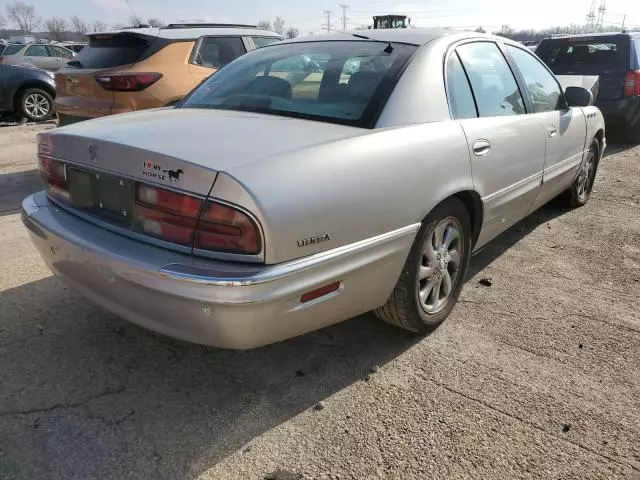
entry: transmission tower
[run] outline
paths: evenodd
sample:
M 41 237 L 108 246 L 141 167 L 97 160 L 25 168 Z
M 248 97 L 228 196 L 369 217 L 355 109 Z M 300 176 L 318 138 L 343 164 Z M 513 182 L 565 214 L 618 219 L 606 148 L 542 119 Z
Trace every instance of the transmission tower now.
M 349 7 L 349 5 L 343 4 L 338 5 L 342 8 L 342 13 L 343 11 L 342 18 L 342 31 L 345 32 L 347 31 L 347 23 L 348 17 L 346 16 L 346 12 Z
M 596 27 L 598 28 L 602 28 L 603 27 L 604 17 L 606 10 L 606 0 L 601 0 L 600 6 L 598 8 L 598 18 L 596 23 Z
M 594 27 L 596 22 L 596 17 L 595 13 L 596 5 L 596 0 L 592 0 L 591 3 L 591 7 L 587 16 L 586 15 L 587 23 L 587 27 Z

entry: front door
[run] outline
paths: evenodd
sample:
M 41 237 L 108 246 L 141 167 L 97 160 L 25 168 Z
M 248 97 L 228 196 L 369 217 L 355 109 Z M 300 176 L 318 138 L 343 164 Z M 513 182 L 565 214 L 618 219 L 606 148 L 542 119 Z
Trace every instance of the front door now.
M 476 115 L 457 116 L 466 135 L 469 147 L 474 184 L 484 203 L 484 219 L 482 232 L 476 246 L 479 247 L 526 216 L 539 192 L 545 157 L 545 136 L 538 119 L 526 114 L 524 100 L 514 76 L 501 50 L 492 42 L 482 41 L 459 45 L 450 60 L 448 75 L 449 94 L 462 98 L 451 89 L 451 72 L 458 65 L 460 80 L 466 78 L 469 82 L 461 81 L 462 88 L 470 83 Z
M 585 146 L 586 119 L 582 109 L 577 107 L 567 109 L 560 85 L 544 64 L 529 52 L 516 46 L 508 45 L 505 48 L 517 67 L 527 91 L 527 95 L 533 110 L 533 116 L 537 118 L 545 134 L 547 144 L 542 187 L 532 209 L 539 208 L 571 185 L 574 180 L 583 157 Z

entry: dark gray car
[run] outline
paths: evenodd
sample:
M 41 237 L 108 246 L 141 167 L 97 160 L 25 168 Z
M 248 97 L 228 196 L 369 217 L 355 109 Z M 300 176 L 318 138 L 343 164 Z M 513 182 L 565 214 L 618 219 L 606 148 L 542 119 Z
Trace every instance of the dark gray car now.
M 32 121 L 41 121 L 51 118 L 53 111 L 53 98 L 55 98 L 55 84 L 53 74 L 47 71 L 31 67 L 7 65 L 0 65 L 0 112 L 15 113 Z

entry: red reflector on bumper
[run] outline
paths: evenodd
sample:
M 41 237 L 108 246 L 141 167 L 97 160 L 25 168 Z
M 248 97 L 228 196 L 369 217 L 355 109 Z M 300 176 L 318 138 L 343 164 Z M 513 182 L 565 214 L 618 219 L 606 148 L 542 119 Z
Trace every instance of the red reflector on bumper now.
M 301 296 L 300 303 L 306 303 L 329 294 L 337 291 L 340 287 L 341 282 L 338 281 L 333 283 L 326 285 L 317 289 L 306 293 Z

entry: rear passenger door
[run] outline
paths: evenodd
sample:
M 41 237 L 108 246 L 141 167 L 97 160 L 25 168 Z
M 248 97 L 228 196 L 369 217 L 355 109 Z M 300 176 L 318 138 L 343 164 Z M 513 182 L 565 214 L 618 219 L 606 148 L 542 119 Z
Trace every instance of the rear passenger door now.
M 24 63 L 28 65 L 32 65 L 39 68 L 50 70 L 57 70 L 59 67 L 55 58 L 50 55 L 46 45 L 33 45 L 28 47 L 24 54 Z
M 541 183 L 545 154 L 545 136 L 538 120 L 528 115 L 523 97 L 515 78 L 504 55 L 495 42 L 477 41 L 458 45 L 448 58 L 447 71 L 447 88 L 452 116 L 459 120 L 467 138 L 471 161 L 474 184 L 484 203 L 484 223 L 477 246 L 482 245 L 524 217 L 529 211 L 537 195 Z
M 198 84 L 211 75 L 220 68 L 234 60 L 247 52 L 247 45 L 242 37 L 238 36 L 234 37 L 203 37 L 198 40 L 195 45 L 190 59 L 189 68 L 189 73 L 193 79 L 194 86 Z
M 516 46 L 506 45 L 505 49 L 508 53 L 521 77 L 530 114 L 537 119 L 545 133 L 547 145 L 543 175 L 543 183 L 538 197 L 533 208 L 541 206 L 567 188 L 574 180 L 583 157 L 585 147 L 586 119 L 582 109 L 578 107 L 567 108 L 561 86 L 552 74 L 537 58 L 527 51 Z

